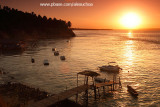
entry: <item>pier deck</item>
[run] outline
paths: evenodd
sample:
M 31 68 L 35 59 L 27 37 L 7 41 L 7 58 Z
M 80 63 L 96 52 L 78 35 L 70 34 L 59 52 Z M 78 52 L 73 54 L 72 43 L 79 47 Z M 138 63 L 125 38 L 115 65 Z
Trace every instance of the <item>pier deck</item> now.
M 93 79 L 93 78 L 100 75 L 100 74 L 97 73 L 92 71 L 84 70 L 86 71 L 84 71 L 77 73 L 77 87 L 70 89 L 60 93 L 53 96 L 51 96 L 42 100 L 40 100 L 40 101 L 28 104 L 28 106 L 26 107 L 47 107 L 55 104 L 62 101 L 75 95 L 77 95 L 76 101 L 78 97 L 78 94 L 82 92 L 86 92 L 87 97 L 86 98 L 87 100 L 86 101 L 88 102 L 88 91 L 89 89 L 93 89 L 95 94 L 95 100 L 96 98 L 96 89 L 100 90 L 98 89 L 101 87 L 110 86 L 112 87 L 113 85 L 113 91 L 114 89 L 114 84 L 121 84 L 120 79 L 119 77 L 119 83 L 114 81 L 115 80 L 116 80 L 114 76 L 113 77 L 113 81 L 109 81 L 102 83 L 96 83 L 95 85 L 95 81 L 93 81 L 93 85 L 88 85 L 88 77 L 92 77 L 92 81 Z M 78 74 L 85 75 L 84 85 L 82 85 L 78 86 Z
M 95 87 L 96 85 L 96 88 L 104 87 L 105 86 L 109 86 L 113 85 L 113 81 L 109 81 L 109 82 L 100 83 L 96 83 Z M 114 84 L 118 84 L 120 83 L 114 82 Z
M 85 91 L 93 87 L 92 85 L 82 85 L 77 87 L 76 87 L 69 90 L 67 90 L 58 94 L 55 95 L 42 100 L 28 105 L 28 107 L 46 107 L 52 105 L 56 103 L 64 100 L 72 96 Z
M 67 90 L 58 94 L 55 95 L 42 100 L 28 105 L 28 107 L 46 107 L 52 105 L 56 103 L 64 100 L 68 98 L 73 96 L 74 95 L 78 94 L 87 90 L 93 88 L 93 85 L 85 85 L 87 84 L 83 85 L 73 88 L 69 90 Z M 96 86 L 96 88 L 100 88 L 101 87 L 113 85 L 113 81 L 109 81 L 109 82 L 102 83 L 98 83 L 94 86 Z M 119 84 L 116 82 L 114 82 L 114 84 Z

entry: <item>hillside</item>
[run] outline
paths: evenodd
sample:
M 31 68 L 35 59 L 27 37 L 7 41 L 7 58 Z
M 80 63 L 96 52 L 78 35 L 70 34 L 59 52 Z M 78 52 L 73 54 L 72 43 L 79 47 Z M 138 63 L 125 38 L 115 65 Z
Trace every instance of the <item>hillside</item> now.
M 74 32 L 70 29 L 71 25 L 71 22 L 69 21 L 67 22 L 63 20 L 59 20 L 55 18 L 47 18 L 46 16 L 36 15 L 33 11 L 32 13 L 24 12 L 18 10 L 13 8 L 9 8 L 8 6 L 1 7 L 0 5 L 0 37 L 3 39 L 30 39 L 45 38 L 64 37 L 73 37 L 75 36 Z

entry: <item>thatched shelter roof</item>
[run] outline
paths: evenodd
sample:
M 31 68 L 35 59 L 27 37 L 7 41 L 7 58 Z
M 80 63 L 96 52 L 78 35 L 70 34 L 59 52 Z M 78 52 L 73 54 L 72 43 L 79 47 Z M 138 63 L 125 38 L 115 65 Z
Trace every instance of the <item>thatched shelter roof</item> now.
M 76 74 L 79 74 L 87 76 L 95 77 L 100 75 L 100 74 L 93 71 L 88 70 L 84 70 L 86 71 L 83 71 Z

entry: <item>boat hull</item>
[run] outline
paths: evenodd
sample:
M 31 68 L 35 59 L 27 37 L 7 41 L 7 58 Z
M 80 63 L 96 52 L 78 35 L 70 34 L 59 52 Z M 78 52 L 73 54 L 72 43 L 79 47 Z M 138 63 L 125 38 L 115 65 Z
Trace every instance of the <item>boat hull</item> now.
M 112 72 L 116 72 L 117 73 L 121 70 L 119 68 L 111 67 L 113 68 L 109 67 L 111 68 L 107 67 L 99 67 L 101 71 Z
M 136 90 L 131 87 L 132 86 L 127 85 L 128 91 L 132 96 L 137 97 L 138 95 L 139 94 L 135 91 Z

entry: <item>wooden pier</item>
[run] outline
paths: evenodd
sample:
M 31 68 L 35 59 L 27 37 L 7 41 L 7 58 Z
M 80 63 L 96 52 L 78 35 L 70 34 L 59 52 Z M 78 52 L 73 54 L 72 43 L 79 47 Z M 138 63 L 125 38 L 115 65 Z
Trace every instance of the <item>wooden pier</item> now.
M 90 85 L 82 85 L 71 89 L 55 95 L 47 98 L 35 103 L 30 104 L 28 107 L 46 107 L 52 105 L 56 103 L 64 100 L 68 98 L 72 97 L 72 96 L 85 91 L 92 88 L 94 86 Z
M 119 80 L 119 82 L 114 81 L 115 80 L 113 77 L 113 81 L 110 81 L 101 83 L 95 83 L 95 80 L 94 82 L 93 77 L 97 76 L 100 74 L 93 72 L 83 71 L 85 72 L 81 72 L 77 74 L 77 87 L 70 89 L 60 93 L 53 96 L 51 96 L 47 98 L 34 103 L 30 103 L 27 107 L 47 107 L 55 104 L 62 101 L 75 95 L 76 95 L 76 101 L 77 103 L 78 95 L 79 94 L 83 92 L 85 92 L 86 97 L 86 101 L 88 105 L 88 90 L 90 89 L 94 90 L 95 98 L 96 100 L 97 93 L 96 95 L 96 90 L 97 88 L 99 93 L 99 88 L 103 87 L 104 90 L 105 88 L 105 86 L 111 86 L 111 89 L 114 90 L 114 84 L 118 84 L 121 85 L 120 81 L 120 77 Z M 85 75 L 85 78 L 84 85 L 82 85 L 78 86 L 78 74 Z M 92 77 L 93 83 L 92 85 L 88 85 L 88 78 L 89 76 Z

